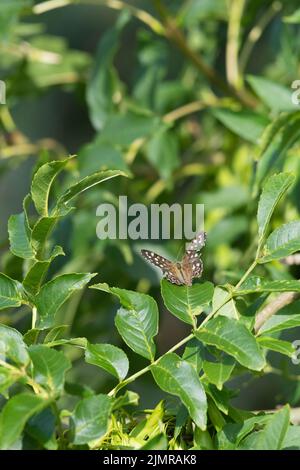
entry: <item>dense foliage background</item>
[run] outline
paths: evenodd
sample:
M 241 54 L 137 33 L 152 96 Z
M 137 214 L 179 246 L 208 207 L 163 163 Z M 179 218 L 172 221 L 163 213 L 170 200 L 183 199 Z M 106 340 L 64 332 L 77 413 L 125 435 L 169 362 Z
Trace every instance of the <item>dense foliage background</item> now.
M 236 357 L 227 348 L 200 336 L 195 350 L 197 366 L 206 376 L 209 400 L 208 432 L 189 408 L 196 430 L 185 410 L 189 407 L 178 391 L 184 406 L 158 378 L 147 372 L 129 386 L 134 393 L 115 403 L 113 419 L 105 397 L 124 373 L 104 365 L 97 350 L 82 354 L 89 344 L 111 344 L 122 349 L 129 358 L 130 376 L 150 364 L 146 354 L 137 354 L 119 325 L 117 330 L 113 322 L 120 299 L 124 309 L 133 304 L 139 313 L 140 299 L 147 299 L 153 312 L 152 300 L 144 297 L 124 300 L 128 290 L 151 295 L 159 305 L 159 333 L 155 339 L 159 356 L 190 334 L 191 324 L 174 312 L 170 303 L 178 294 L 163 283 L 161 297 L 160 274 L 141 258 L 140 248 L 151 248 L 175 260 L 182 252 L 184 243 L 160 241 L 100 240 L 96 237 L 96 207 L 103 202 L 117 203 L 118 195 L 127 195 L 129 203 L 205 203 L 205 227 L 209 237 L 203 253 L 204 271 L 199 300 L 203 317 L 226 300 L 226 287 L 211 289 L 210 285 L 237 285 L 257 255 L 270 257 L 256 267 L 255 274 L 270 283 L 260 288 L 256 279 L 242 289 L 236 299 L 228 301 L 223 315 L 253 330 L 256 315 L 284 291 L 298 291 L 299 267 L 279 261 L 299 249 L 300 107 L 292 103 L 292 82 L 299 79 L 300 13 L 297 1 L 217 0 L 155 1 L 71 0 L 36 2 L 29 0 L 0 0 L 0 79 L 6 83 L 6 105 L 0 104 L 0 163 L 1 271 L 4 275 L 0 289 L 1 355 L 0 386 L 1 396 L 0 441 L 2 448 L 113 447 L 142 447 L 153 438 L 153 448 L 221 448 L 238 447 L 245 436 L 252 436 L 240 446 L 262 446 L 263 435 L 282 425 L 286 435 L 289 421 L 287 403 L 292 407 L 292 422 L 299 424 L 299 365 L 292 365 L 292 341 L 300 339 L 299 300 L 279 311 L 286 316 L 280 328 L 274 319 L 256 355 L 267 354 L 268 364 L 261 367 Z M 86 275 L 70 278 L 38 298 L 42 273 L 45 282 L 69 273 L 98 273 L 91 284 L 102 283 L 125 290 L 109 293 L 83 288 L 93 277 Z M 86 415 L 100 408 L 107 411 L 110 434 L 106 435 L 108 423 L 104 416 L 101 429 L 82 437 L 77 428 Z M 9 429 L 7 418 L 18 403 L 12 399 L 25 391 L 22 404 L 33 410 L 18 429 Z M 43 394 L 50 374 L 56 402 L 47 407 L 30 399 Z M 42 217 L 55 219 L 56 226 L 48 238 L 33 228 Z M 300 437 L 298 426 L 284 443 L 275 439 L 269 448 L 297 447 Z M 45 299 L 56 297 L 60 291 L 63 297 L 49 321 Z M 280 414 L 255 416 L 235 410 L 274 410 L 278 406 Z M 60 362 L 61 371 L 45 371 L 39 361 Z M 270 240 L 266 251 L 260 253 L 267 235 L 283 225 L 285 229 Z M 29 368 L 29 382 L 8 368 Z M 26 198 L 23 216 L 11 217 L 7 236 L 7 221 L 10 215 L 23 212 L 22 201 L 31 188 L 31 200 Z M 251 420 L 237 439 L 237 429 L 229 425 Z M 79 187 L 75 183 L 91 174 L 97 175 Z M 253 443 L 253 435 L 262 432 L 260 444 Z M 62 354 L 51 358 L 43 348 Z M 210 344 L 204 355 L 198 344 Z M 78 402 L 86 398 L 96 399 L 87 405 Z M 261 203 L 261 215 L 256 219 L 259 196 Z M 25 333 L 24 344 L 14 331 Z M 113 179 L 96 185 L 105 175 Z M 275 417 L 275 422 L 266 423 L 270 415 Z M 18 413 L 9 422 L 18 422 Z M 66 208 L 72 199 L 72 212 Z M 19 291 L 22 282 L 25 296 Z

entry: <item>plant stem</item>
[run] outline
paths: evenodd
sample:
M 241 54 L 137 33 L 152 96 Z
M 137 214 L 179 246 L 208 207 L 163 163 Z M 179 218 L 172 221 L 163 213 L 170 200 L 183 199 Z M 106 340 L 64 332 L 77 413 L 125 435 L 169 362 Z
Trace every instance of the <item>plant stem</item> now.
M 239 44 L 241 21 L 242 16 L 245 4 L 245 0 L 231 0 L 230 5 L 228 25 L 227 41 L 226 52 L 226 72 L 228 81 L 233 87 L 237 88 L 241 88 L 242 82 L 240 75 L 239 68 Z
M 272 20 L 276 15 L 282 8 L 282 4 L 278 1 L 275 1 L 266 11 L 264 14 L 262 14 L 257 23 L 253 27 L 250 31 L 247 38 L 241 51 L 239 67 L 240 67 L 240 73 L 243 73 L 245 69 L 254 47 L 256 43 L 262 35 L 265 29 Z
M 160 0 L 152 0 L 165 28 L 165 33 L 169 40 L 174 43 L 177 47 L 194 65 L 208 80 L 213 85 L 214 85 L 226 95 L 232 96 L 245 106 L 252 108 L 256 106 L 256 101 L 253 96 L 249 94 L 246 90 L 237 90 L 233 87 L 221 79 L 217 74 L 214 69 L 209 66 L 203 59 L 201 55 L 190 48 L 181 30 L 177 26 L 176 22 L 169 14 L 167 10 Z
M 36 325 L 37 317 L 37 311 L 36 307 L 33 307 L 32 310 L 32 329 L 34 329 Z
M 33 13 L 38 14 L 42 14 L 52 10 L 70 5 L 78 4 L 97 5 L 102 5 L 111 8 L 115 10 L 128 10 L 134 16 L 151 28 L 156 34 L 163 35 L 165 34 L 165 30 L 163 25 L 157 19 L 147 12 L 141 9 L 120 0 L 51 0 L 37 4 L 33 8 Z
M 163 118 L 164 121 L 168 123 L 173 122 L 185 116 L 196 112 L 202 110 L 208 106 L 207 104 L 202 101 L 198 100 L 187 104 L 176 109 L 166 114 Z
M 260 329 L 269 318 L 275 314 L 284 307 L 292 303 L 296 300 L 300 298 L 300 294 L 296 292 L 284 292 L 268 304 L 260 311 L 256 317 L 254 329 L 255 333 L 258 334 Z

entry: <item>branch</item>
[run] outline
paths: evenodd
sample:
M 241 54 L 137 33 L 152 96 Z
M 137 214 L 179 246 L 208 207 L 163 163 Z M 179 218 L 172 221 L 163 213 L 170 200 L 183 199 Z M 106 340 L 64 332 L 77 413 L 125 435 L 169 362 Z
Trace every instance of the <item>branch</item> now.
M 262 35 L 265 29 L 272 20 L 276 15 L 282 9 L 282 5 L 279 1 L 275 1 L 260 18 L 257 23 L 250 31 L 242 49 L 240 56 L 240 72 L 243 73 L 245 69 L 254 47 L 256 43 Z
M 226 55 L 226 72 L 228 81 L 233 87 L 240 88 L 242 84 L 242 81 L 240 76 L 238 56 L 239 52 L 239 41 L 240 37 L 241 21 L 244 8 L 245 4 L 245 0 L 232 0 L 229 13 L 228 30 L 227 36 Z
M 296 253 L 296 254 L 288 256 L 287 257 L 282 259 L 281 262 L 283 264 L 291 266 L 294 265 L 300 265 L 300 253 Z
M 258 314 L 256 318 L 254 329 L 256 334 L 259 333 L 259 330 L 268 319 L 279 311 L 279 310 L 295 301 L 300 298 L 300 294 L 295 292 L 285 292 L 279 296 L 263 308 Z
M 233 97 L 246 106 L 252 108 L 256 106 L 256 101 L 253 96 L 249 94 L 246 90 L 236 90 L 235 88 L 228 84 L 219 77 L 213 68 L 212 68 L 203 60 L 202 56 L 189 47 L 185 37 L 180 29 L 178 28 L 176 23 L 159 0 L 152 0 L 165 28 L 165 34 L 170 41 L 188 58 L 201 73 L 202 75 L 206 77 L 211 84 L 215 86 L 225 94 Z

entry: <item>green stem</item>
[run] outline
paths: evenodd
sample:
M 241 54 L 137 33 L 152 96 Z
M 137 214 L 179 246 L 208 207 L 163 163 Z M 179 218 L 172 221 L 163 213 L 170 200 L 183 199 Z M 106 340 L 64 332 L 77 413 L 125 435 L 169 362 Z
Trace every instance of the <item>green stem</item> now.
M 33 307 L 32 310 L 32 329 L 34 329 L 36 325 L 37 317 L 37 311 L 36 307 Z
M 239 51 L 239 44 L 241 24 L 241 20 L 245 4 L 245 0 L 232 0 L 230 4 L 228 27 L 227 41 L 226 52 L 226 72 L 228 81 L 233 87 L 237 88 L 241 88 L 242 82 L 240 75 L 238 55 Z
M 52 10 L 70 5 L 78 4 L 97 5 L 102 5 L 115 10 L 129 10 L 133 16 L 134 16 L 151 28 L 156 34 L 163 35 L 165 34 L 165 30 L 163 25 L 154 17 L 146 11 L 129 4 L 123 1 L 119 0 L 51 0 L 37 4 L 33 8 L 33 14 L 42 14 Z
M 219 76 L 214 69 L 209 66 L 203 59 L 201 55 L 190 48 L 182 31 L 178 28 L 175 20 L 174 20 L 160 0 L 152 0 L 153 3 L 162 21 L 162 23 L 165 28 L 165 34 L 169 39 L 185 56 L 191 62 L 210 83 L 218 88 L 226 95 L 232 96 L 244 105 L 251 108 L 256 107 L 256 101 L 250 93 L 244 89 L 237 89 L 228 84 L 223 80 Z

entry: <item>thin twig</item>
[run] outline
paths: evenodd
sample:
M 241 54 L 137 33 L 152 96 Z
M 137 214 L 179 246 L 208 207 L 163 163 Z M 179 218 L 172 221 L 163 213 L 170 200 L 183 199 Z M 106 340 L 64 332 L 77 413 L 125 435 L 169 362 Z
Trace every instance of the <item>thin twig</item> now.
M 287 257 L 282 259 L 281 262 L 281 263 L 289 266 L 296 265 L 300 265 L 300 253 L 296 253 L 296 254 L 288 256 Z
M 271 302 L 259 312 L 256 318 L 254 329 L 256 334 L 258 334 L 260 329 L 267 320 L 281 309 L 286 306 L 290 304 L 296 300 L 300 298 L 300 294 L 295 292 L 284 292 Z
M 262 35 L 267 26 L 281 9 L 283 5 L 279 1 L 275 1 L 266 11 L 264 14 L 262 14 L 257 23 L 250 31 L 242 49 L 240 56 L 240 64 L 239 62 L 240 73 L 243 73 L 245 69 L 252 52 L 255 45 Z
M 176 22 L 169 14 L 165 7 L 160 0 L 152 0 L 165 28 L 165 33 L 167 37 L 194 65 L 209 82 L 220 90 L 226 95 L 232 96 L 245 106 L 252 108 L 256 106 L 256 101 L 252 95 L 243 89 L 237 90 L 219 77 L 213 68 L 212 68 L 205 62 L 200 54 L 191 49 L 187 43 L 186 39 L 182 32 L 177 26 Z
M 228 81 L 233 87 L 240 88 L 242 85 L 242 81 L 240 76 L 239 67 L 239 62 L 238 58 L 239 54 L 239 45 L 240 37 L 241 21 L 245 3 L 245 0 L 232 0 L 230 6 L 228 26 L 227 40 L 226 51 L 226 73 Z

